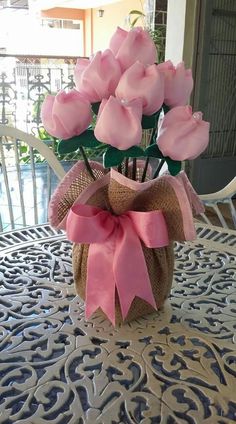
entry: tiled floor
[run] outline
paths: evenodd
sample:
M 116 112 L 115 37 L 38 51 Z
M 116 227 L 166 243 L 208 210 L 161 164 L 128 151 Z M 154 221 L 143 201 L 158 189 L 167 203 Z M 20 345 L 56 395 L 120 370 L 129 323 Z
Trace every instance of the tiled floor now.
M 47 168 L 45 164 L 37 164 L 36 169 L 37 202 L 38 216 L 38 223 L 44 223 L 48 221 L 47 211 L 48 205 Z M 31 173 L 29 166 L 22 166 L 21 173 L 26 219 L 26 225 L 32 225 L 35 223 L 33 194 Z M 21 228 L 24 226 L 22 214 L 17 176 L 16 168 L 8 169 L 8 180 L 11 199 L 13 208 L 14 222 L 14 226 L 16 229 Z M 4 231 L 10 230 L 13 227 L 11 227 L 6 187 L 3 175 L 0 168 L 0 218 L 2 221 L 2 226 Z M 233 228 L 232 223 L 227 206 L 223 205 L 222 207 L 222 211 L 229 226 L 229 228 Z M 210 209 L 206 212 L 213 225 L 219 225 L 219 220 L 212 214 L 212 210 Z M 51 192 L 53 193 L 58 183 L 58 179 L 52 171 L 51 182 Z M 64 170 L 68 171 L 74 163 L 71 162 L 63 162 Z
M 45 164 L 37 164 L 36 169 L 37 204 L 38 214 L 38 223 L 44 223 L 48 221 L 47 210 L 48 205 L 47 201 L 48 197 L 47 176 L 47 168 Z M 27 225 L 32 225 L 35 223 L 34 216 L 34 204 L 32 179 L 30 169 L 28 166 L 22 166 L 21 173 L 25 211 Z M 9 188 L 13 211 L 14 219 L 14 225 L 16 229 L 24 226 L 23 221 L 23 217 L 20 200 L 19 187 L 17 177 L 17 173 L 15 168 L 10 168 L 7 173 Z M 1 216 L 3 230 L 6 231 L 11 229 L 11 223 L 8 204 L 6 186 L 2 172 L 0 171 L 0 218 Z M 58 183 L 58 179 L 52 171 L 51 180 L 51 192 L 53 193 Z M 73 164 L 69 162 L 63 165 L 66 171 L 70 169 Z
M 226 223 L 230 229 L 235 229 L 230 211 L 229 206 L 225 204 L 219 204 L 218 206 L 226 222 Z M 217 226 L 221 226 L 221 224 L 217 216 L 211 208 L 206 207 L 206 212 L 205 212 L 209 219 L 212 224 Z M 233 203 L 235 208 L 236 208 L 236 199 L 233 199 Z

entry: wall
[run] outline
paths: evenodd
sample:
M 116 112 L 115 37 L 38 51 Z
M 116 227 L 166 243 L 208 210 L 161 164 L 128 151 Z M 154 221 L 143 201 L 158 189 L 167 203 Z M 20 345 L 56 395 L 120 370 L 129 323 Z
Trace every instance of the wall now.
M 9 8 L 0 12 L 0 26 L 1 30 L 0 47 L 4 49 L 4 53 L 11 55 L 19 55 L 30 56 L 34 55 L 38 56 L 42 55 L 55 56 L 75 56 L 84 55 L 83 42 L 83 21 L 81 21 L 81 30 L 75 29 L 63 29 L 44 27 L 41 24 L 41 20 L 36 16 L 28 14 L 27 11 L 18 11 L 14 14 Z M 78 14 L 73 18 L 76 19 L 82 14 Z
M 85 49 L 86 37 L 86 28 L 85 24 L 86 10 L 72 8 L 56 7 L 51 9 L 45 10 L 41 10 L 40 14 L 42 18 L 50 18 L 61 19 L 76 20 L 80 21 L 81 28 L 80 33 L 76 32 L 74 34 L 76 41 L 77 48 L 76 49 L 71 46 L 67 48 L 73 52 L 75 52 L 79 56 L 85 56 L 86 48 Z M 66 41 L 70 36 L 65 33 Z M 69 39 L 70 43 L 73 45 L 73 41 Z
M 112 35 L 115 31 L 118 25 L 127 30 L 129 29 L 127 18 L 130 11 L 134 9 L 139 10 L 143 12 L 143 8 L 144 0 L 123 0 L 116 3 L 99 7 L 104 10 L 104 14 L 102 18 L 98 16 L 98 12 L 99 8 L 95 9 L 92 9 L 93 29 L 93 33 L 90 32 L 92 40 L 92 44 L 86 36 L 86 55 L 90 56 L 89 55 L 99 50 L 103 50 L 108 47 L 109 41 Z M 142 21 L 138 20 L 138 25 L 142 25 Z M 86 16 L 88 17 L 90 11 L 86 11 Z M 86 25 L 87 27 L 87 20 Z
M 86 9 L 85 12 L 85 18 L 84 25 L 85 29 L 84 36 L 84 56 L 85 56 L 89 57 L 93 51 L 93 10 L 91 9 Z
M 199 10 L 199 17 L 197 21 L 199 23 L 198 34 L 198 42 L 195 48 L 195 72 L 194 79 L 195 81 L 193 97 L 193 106 L 194 110 L 201 110 L 205 120 L 210 122 L 210 141 L 208 147 L 201 156 L 200 160 L 191 162 L 190 177 L 194 186 L 199 193 L 214 192 L 225 186 L 235 175 L 236 165 L 236 145 L 235 141 L 236 127 L 236 95 L 235 97 L 236 87 L 235 73 L 236 65 L 236 4 L 235 0 L 202 0 Z
M 83 23 L 83 34 L 79 35 L 83 37 L 83 49 L 77 47 L 77 51 L 80 51 L 79 55 L 88 56 L 99 50 L 105 50 L 108 46 L 109 41 L 117 26 L 121 26 L 123 28 L 129 30 L 128 15 L 131 10 L 141 10 L 144 14 L 144 6 L 145 0 L 117 0 L 117 2 L 99 7 L 94 9 L 87 9 L 83 10 L 79 9 L 60 8 L 60 7 L 47 10 L 41 11 L 42 18 L 77 19 L 81 20 Z M 104 13 L 103 17 L 98 17 L 98 9 L 103 9 Z M 137 25 L 142 26 L 144 22 L 140 19 L 137 23 Z M 73 50 L 70 46 L 69 51 Z
M 41 17 L 44 18 L 52 18 L 78 20 L 82 20 L 84 19 L 85 11 L 80 9 L 56 7 L 48 10 L 42 10 L 41 13 Z
M 185 24 L 186 0 L 168 0 L 167 17 L 167 24 L 166 43 L 165 60 L 172 60 L 175 65 L 181 61 L 183 57 L 184 39 L 185 29 Z
M 192 68 L 194 74 L 195 73 L 194 69 L 195 65 L 196 53 L 196 47 L 198 36 L 198 20 L 199 14 L 200 4 L 199 0 L 190 0 L 192 1 L 187 0 L 186 6 L 185 21 L 184 39 L 183 54 L 183 59 L 187 68 Z
M 194 54 L 196 39 L 198 9 L 200 4 L 199 0 L 168 0 L 167 17 L 166 49 L 165 52 L 165 60 L 171 59 L 175 65 L 176 64 L 183 60 L 185 63 L 186 67 L 194 68 L 194 60 L 195 56 Z

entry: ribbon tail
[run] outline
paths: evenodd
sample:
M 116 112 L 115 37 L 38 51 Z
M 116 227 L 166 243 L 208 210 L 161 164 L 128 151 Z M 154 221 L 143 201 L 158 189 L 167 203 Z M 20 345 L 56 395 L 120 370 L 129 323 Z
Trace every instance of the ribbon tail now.
M 129 218 L 122 216 L 121 225 L 119 229 L 119 233 L 116 240 L 116 246 L 114 258 L 114 272 L 123 320 L 127 315 L 133 300 L 137 296 L 149 303 L 155 310 L 157 308 L 151 285 L 147 268 L 140 240 L 135 231 Z
M 97 243 L 91 244 L 89 247 L 87 266 L 86 301 L 85 315 L 87 319 L 100 307 L 115 327 L 115 281 L 113 273 L 111 271 L 113 267 L 114 241 L 112 235 L 109 240 L 102 245 Z

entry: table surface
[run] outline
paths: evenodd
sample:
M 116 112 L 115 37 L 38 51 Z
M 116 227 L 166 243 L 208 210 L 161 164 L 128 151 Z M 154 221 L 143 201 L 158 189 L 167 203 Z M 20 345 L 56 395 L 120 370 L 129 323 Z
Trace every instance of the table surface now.
M 71 262 L 71 246 L 62 232 L 54 230 L 48 224 L 0 234 L 0 351 L 0 424 L 39 424 L 43 423 L 70 424 L 121 424 L 138 423 L 147 424 L 200 423 L 215 424 L 234 423 L 236 417 L 236 232 L 197 224 L 198 239 L 190 243 L 177 243 L 175 249 L 175 272 L 171 296 L 162 311 L 136 320 L 119 328 L 114 329 L 109 322 L 97 314 L 88 321 L 84 321 L 84 304 L 74 292 Z

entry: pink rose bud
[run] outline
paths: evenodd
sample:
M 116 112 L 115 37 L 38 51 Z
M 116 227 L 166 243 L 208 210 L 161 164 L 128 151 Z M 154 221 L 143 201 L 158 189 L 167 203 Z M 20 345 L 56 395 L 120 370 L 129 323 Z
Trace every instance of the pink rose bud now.
M 126 70 L 122 76 L 117 87 L 115 92 L 117 97 L 126 101 L 130 101 L 136 98 L 141 98 L 143 107 L 143 114 L 147 115 L 151 115 L 161 108 L 164 98 L 164 78 L 162 74 L 158 70 L 156 65 L 145 66 L 140 62 L 137 61 Z
M 61 90 L 56 96 L 50 95 L 46 97 L 42 105 L 41 114 L 42 121 L 45 128 L 48 133 L 55 137 L 63 139 L 67 139 L 84 132 L 91 122 L 92 118 L 91 110 L 89 101 L 80 94 L 75 89 L 67 93 Z
M 192 73 L 191 69 L 185 69 L 184 62 L 179 63 L 175 68 L 171 61 L 167 61 L 158 65 L 158 70 L 164 74 L 165 78 L 165 86 L 164 103 L 171 107 L 186 105 L 188 101 L 193 88 L 193 82 Z
M 96 138 L 100 141 L 115 147 L 120 150 L 126 150 L 132 146 L 137 145 L 141 142 L 142 134 L 141 120 L 142 116 L 142 104 L 141 99 L 137 99 L 130 102 L 123 102 L 112 96 L 108 99 L 103 99 L 99 109 L 99 112 L 94 132 Z
M 121 70 L 119 62 L 115 58 L 112 52 L 108 49 L 103 52 L 98 52 L 90 59 L 78 59 L 75 69 L 75 73 L 74 73 L 76 88 L 79 92 L 87 96 L 90 102 L 98 102 L 105 98 L 109 98 L 110 95 L 114 94 L 121 75 Z
M 116 31 L 113 35 L 110 41 L 109 47 L 110 49 L 113 53 L 115 55 L 117 54 L 120 47 L 123 42 L 127 36 L 128 33 L 129 32 L 119 27 L 117 27 Z
M 126 33 L 126 37 L 122 32 L 122 36 L 119 30 L 112 38 L 110 43 L 110 47 L 116 54 L 116 58 L 119 60 L 122 70 L 123 71 L 128 68 L 134 63 L 138 60 L 144 64 L 154 64 L 157 60 L 157 52 L 156 47 L 153 41 L 148 32 L 144 30 L 140 27 L 137 27 Z M 118 49 L 118 45 L 121 41 L 120 47 Z
M 172 109 L 164 116 L 159 129 L 157 140 L 157 144 L 163 155 L 168 156 L 172 159 L 182 161 L 188 159 L 196 159 L 206 148 L 209 141 L 209 129 L 210 125 L 209 122 L 203 121 L 201 112 L 196 112 L 192 114 L 192 110 L 191 106 L 179 106 Z

